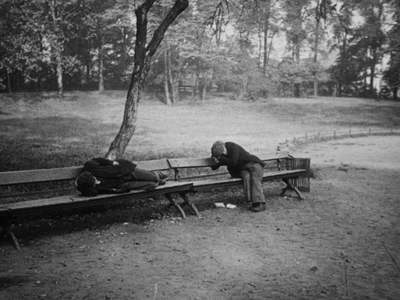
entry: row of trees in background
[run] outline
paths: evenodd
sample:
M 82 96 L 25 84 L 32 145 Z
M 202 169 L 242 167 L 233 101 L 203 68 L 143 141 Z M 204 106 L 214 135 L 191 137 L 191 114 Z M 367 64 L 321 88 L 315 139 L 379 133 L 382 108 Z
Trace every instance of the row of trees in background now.
M 289 96 L 318 95 L 335 95 L 377 96 L 377 86 L 383 83 L 389 88 L 389 94 L 396 95 L 400 82 L 400 5 L 398 0 L 245 0 L 189 0 L 189 6 L 168 30 L 151 63 L 146 86 L 159 93 L 167 104 L 179 101 L 179 95 L 185 90 L 203 100 L 209 90 L 231 92 L 235 97 L 248 99 L 271 95 Z M 135 11 L 144 1 L 119 0 L 4 0 L 0 2 L 0 89 L 5 92 L 43 90 L 56 90 L 61 96 L 65 89 L 96 90 L 128 88 L 134 63 L 135 43 L 137 35 Z M 147 30 L 152 33 L 166 16 L 174 1 L 156 1 L 149 12 Z
M 337 84 L 337 91 L 338 95 L 351 95 L 355 94 L 366 97 L 376 97 L 375 80 L 381 75 L 383 75 L 383 82 L 392 90 L 392 94 L 396 97 L 398 88 L 400 85 L 400 71 L 399 67 L 400 59 L 400 1 L 358 0 L 347 2 L 343 5 L 338 16 L 338 21 L 334 23 L 334 34 L 339 52 L 336 62 L 330 69 L 332 77 Z M 358 24 L 354 24 L 354 15 L 357 11 L 361 19 Z M 389 58 L 386 66 L 384 59 Z M 382 93 L 386 90 L 382 88 Z

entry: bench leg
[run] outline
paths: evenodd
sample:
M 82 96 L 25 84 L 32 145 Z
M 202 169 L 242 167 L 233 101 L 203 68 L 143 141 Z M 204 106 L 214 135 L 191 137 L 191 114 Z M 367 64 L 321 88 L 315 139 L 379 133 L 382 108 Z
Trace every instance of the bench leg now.
M 170 203 L 176 207 L 182 216 L 183 219 L 187 218 L 186 217 L 186 215 L 184 211 L 177 201 L 174 198 L 171 194 L 166 194 L 166 196 Z
M 300 200 L 304 200 L 305 199 L 301 193 L 298 189 L 298 188 L 291 184 L 288 179 L 283 179 L 284 183 L 285 181 L 286 186 L 282 191 L 280 195 L 283 196 L 288 190 L 292 190 L 296 193 Z
M 193 211 L 197 217 L 201 218 L 201 216 L 197 208 L 194 203 L 190 200 L 187 194 L 188 193 L 182 192 L 184 193 L 180 193 L 180 195 L 184 201 Z
M 16 249 L 19 251 L 21 250 L 20 245 L 17 238 L 16 237 L 13 232 L 11 226 L 6 230 L 8 234 L 11 238 Z
M 12 230 L 12 224 L 11 224 L 7 221 L 6 221 L 0 225 L 0 226 L 2 229 L 1 233 L 2 233 L 3 236 L 9 236 L 11 239 L 15 247 L 19 252 L 21 249 L 18 240 Z

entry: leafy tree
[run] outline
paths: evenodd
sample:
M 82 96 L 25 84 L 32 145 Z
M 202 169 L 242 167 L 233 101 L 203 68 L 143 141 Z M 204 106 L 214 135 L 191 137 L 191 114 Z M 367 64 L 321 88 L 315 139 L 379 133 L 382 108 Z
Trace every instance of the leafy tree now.
M 340 27 L 344 30 L 342 46 L 336 65 L 332 69 L 334 76 L 339 83 L 339 95 L 342 90 L 342 85 L 346 85 L 351 88 L 351 92 L 363 96 L 377 96 L 374 87 L 374 80 L 377 74 L 377 66 L 381 61 L 384 53 L 383 48 L 385 40 L 385 35 L 382 29 L 382 22 L 384 14 L 384 4 L 382 0 L 367 0 L 363 1 L 355 0 L 351 3 L 345 3 L 342 7 L 342 13 L 339 17 Z M 357 9 L 361 16 L 363 21 L 359 26 L 352 26 L 352 10 Z
M 390 56 L 389 65 L 388 69 L 384 73 L 384 79 L 392 90 L 393 99 L 397 99 L 398 90 L 400 86 L 400 3 L 397 1 L 388 1 L 393 11 L 393 19 L 394 23 L 388 33 L 389 46 L 387 50 Z
M 152 59 L 162 40 L 166 31 L 170 25 L 188 5 L 188 0 L 175 0 L 174 4 L 160 24 L 154 31 L 153 36 L 147 45 L 147 39 L 148 13 L 156 0 L 145 0 L 141 5 L 137 7 L 135 11 L 136 17 L 136 35 L 134 61 L 134 67 L 125 105 L 124 116 L 120 129 L 110 146 L 106 156 L 109 158 L 121 157 L 134 133 L 136 128 L 137 111 L 143 87 Z
M 358 42 L 354 45 L 358 50 L 358 54 L 365 57 L 365 68 L 368 69 L 365 73 L 370 77 L 368 89 L 370 93 L 373 93 L 374 87 L 374 80 L 376 76 L 376 65 L 381 62 L 384 53 L 383 48 L 385 40 L 385 35 L 382 30 L 382 21 L 384 9 L 384 2 L 381 0 L 365 0 L 359 2 L 360 10 L 365 19 L 364 23 L 358 30 L 356 34 L 357 38 L 359 38 Z
M 78 62 L 73 56 L 66 55 L 64 48 L 65 45 L 74 33 L 72 20 L 79 9 L 79 2 L 75 1 L 40 0 L 30 1 L 18 0 L 20 1 L 5 1 L 1 4 L 4 10 L 5 17 L 2 30 L 5 33 L 2 48 L 3 55 L 1 61 L 2 65 L 6 72 L 9 79 L 11 73 L 21 73 L 25 82 L 36 82 L 40 85 L 42 81 L 46 81 L 46 78 L 42 78 L 43 74 L 48 70 L 55 75 L 59 95 L 63 94 L 63 74 L 67 71 L 71 71 Z M 11 81 L 7 86 L 11 87 Z
M 50 57 L 50 64 L 54 66 L 57 84 L 57 89 L 59 97 L 63 95 L 64 85 L 63 78 L 65 70 L 71 70 L 78 62 L 75 57 L 66 55 L 65 50 L 65 45 L 74 34 L 74 23 L 73 25 L 74 16 L 78 13 L 80 2 L 72 0 L 68 1 L 52 0 L 41 1 L 41 0 L 31 1 L 30 11 L 33 21 L 40 26 L 39 33 L 42 39 L 42 47 L 45 51 L 42 51 L 43 59 L 46 60 L 48 54 Z
M 313 82 L 314 96 L 317 97 L 318 95 L 318 80 L 319 74 L 318 69 L 320 69 L 320 66 L 318 62 L 318 58 L 320 42 L 323 34 L 323 30 L 321 30 L 321 21 L 325 20 L 326 22 L 328 15 L 332 13 L 336 8 L 336 4 L 333 4 L 331 0 L 315 0 L 314 7 L 313 6 L 315 22 L 314 33 L 313 53 L 314 51 L 313 60 Z
M 353 3 L 349 1 L 342 4 L 335 15 L 333 22 L 333 34 L 335 38 L 334 45 L 331 50 L 338 50 L 339 52 L 336 62 L 330 69 L 330 73 L 337 84 L 336 91 L 337 96 L 341 96 L 344 89 L 350 84 L 359 80 L 359 64 L 352 64 L 352 57 L 348 50 L 349 45 L 354 38 L 354 29 L 352 25 L 352 22 L 354 7 Z
M 36 21 L 39 18 L 38 11 L 33 9 L 35 6 L 26 1 L 3 1 L 0 5 L 1 18 L 0 20 L 2 37 L 0 41 L 0 68 L 4 71 L 6 79 L 5 85 L 10 93 L 13 89 L 13 85 L 17 89 L 24 83 L 38 82 L 37 73 L 41 70 L 42 52 L 42 37 L 40 27 Z
M 286 29 L 286 36 L 288 43 L 288 47 L 292 53 L 292 60 L 298 65 L 300 65 L 300 54 L 301 48 L 307 36 L 306 32 L 304 28 L 304 23 L 307 5 L 309 4 L 309 0 L 297 0 L 293 1 L 287 0 L 283 2 L 283 8 L 285 9 L 286 15 L 284 21 Z M 294 96 L 299 98 L 300 94 L 300 83 L 296 82 L 294 85 Z

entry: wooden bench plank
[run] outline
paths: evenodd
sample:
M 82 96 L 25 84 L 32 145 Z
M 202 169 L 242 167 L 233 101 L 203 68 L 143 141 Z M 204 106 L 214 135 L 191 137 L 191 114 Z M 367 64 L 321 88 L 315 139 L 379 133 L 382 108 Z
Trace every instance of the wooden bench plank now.
M 65 205 L 71 206 L 87 203 L 85 206 L 93 205 L 97 202 L 103 202 L 103 200 L 112 200 L 114 198 L 126 198 L 128 197 L 136 199 L 154 196 L 162 194 L 179 192 L 192 190 L 192 182 L 168 182 L 164 185 L 155 187 L 155 189 L 150 191 L 142 190 L 133 190 L 127 193 L 117 194 L 103 194 L 92 197 L 86 197 L 78 195 L 79 194 L 33 200 L 23 201 L 1 205 L 0 206 L 0 216 L 18 211 L 40 209 L 47 207 Z
M 76 166 L 74 167 L 57 168 L 14 171 L 0 172 L 0 185 L 9 185 L 27 183 L 33 183 L 51 181 L 65 180 L 69 180 L 73 179 L 78 175 L 82 168 L 82 166 Z M 160 159 L 158 160 L 154 160 L 142 161 L 136 162 L 139 168 L 156 171 L 169 170 L 169 165 L 167 159 Z
M 151 160 L 135 162 L 139 168 L 152 171 L 159 171 L 168 170 L 170 167 L 167 159 L 158 159 L 156 160 Z
M 241 178 L 227 178 L 225 179 L 211 179 L 196 181 L 193 182 L 193 189 L 196 190 L 203 189 L 215 186 L 230 186 L 239 184 L 243 183 Z M 280 171 L 268 172 L 264 173 L 263 177 L 263 181 L 269 181 L 281 179 L 286 178 L 294 178 L 305 174 L 308 172 L 304 169 L 298 169 L 294 170 L 284 170 Z
M 212 159 L 208 157 L 209 158 L 186 158 L 172 159 L 168 159 L 169 164 L 171 168 L 188 168 L 205 167 L 209 167 L 213 165 L 214 165 L 213 161 Z
M 184 158 L 172 159 L 168 159 L 169 164 L 171 168 L 189 168 L 206 167 L 210 167 L 214 164 L 213 160 L 209 157 L 205 158 Z M 270 161 L 276 161 L 279 159 L 283 159 L 286 157 L 275 157 L 271 158 L 271 156 L 268 156 L 264 154 L 264 155 L 257 156 L 262 160 L 267 162 Z
M 73 179 L 80 173 L 81 167 L 68 167 L 64 168 L 42 169 L 31 170 L 15 171 L 0 172 L 0 185 L 6 185 L 26 183 L 30 183 L 50 181 L 64 180 Z

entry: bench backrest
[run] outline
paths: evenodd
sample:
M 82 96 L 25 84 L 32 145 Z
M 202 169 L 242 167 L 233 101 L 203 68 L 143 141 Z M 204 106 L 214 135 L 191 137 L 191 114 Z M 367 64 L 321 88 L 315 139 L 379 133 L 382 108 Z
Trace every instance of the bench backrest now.
M 33 183 L 55 181 L 62 181 L 71 180 L 75 178 L 79 173 L 83 166 L 76 166 L 74 167 L 58 168 L 14 171 L 0 172 L 0 186 L 6 185 L 10 185 L 28 183 Z M 137 162 L 138 167 L 149 170 L 158 171 L 164 171 L 170 169 L 167 159 L 160 159 L 158 160 L 141 161 Z
M 2 189 L 0 192 L 0 198 L 14 197 L 20 194 L 20 189 L 24 193 L 36 194 L 35 189 L 39 192 L 43 190 L 43 187 L 51 189 L 57 188 L 70 189 L 74 189 L 70 182 L 78 175 L 82 168 L 80 165 L 75 167 L 14 171 L 0 172 L 0 186 Z M 193 158 L 163 159 L 143 161 L 137 162 L 138 167 L 148 170 L 159 171 L 166 171 L 170 172 L 170 179 L 178 181 L 181 180 L 199 180 L 209 178 L 227 177 L 227 172 L 226 167 L 221 167 L 216 171 L 211 170 L 211 166 L 213 165 L 213 161 L 209 158 Z M 289 157 L 271 158 L 263 159 L 266 156 L 259 156 L 267 163 L 264 169 L 274 171 L 279 170 L 310 169 L 310 159 L 306 158 L 295 158 Z M 301 178 L 293 183 L 304 190 L 309 189 L 309 178 Z M 54 181 L 53 185 L 46 183 Z M 30 183 L 30 187 L 26 186 Z
M 220 167 L 217 171 L 213 171 L 210 167 L 214 165 L 213 159 L 209 158 L 188 158 L 168 159 L 169 164 L 174 173 L 174 178 L 176 181 L 183 180 L 200 179 L 208 177 L 213 177 L 220 176 L 228 174 L 227 173 L 226 167 Z
M 219 176 L 228 174 L 227 173 L 226 167 L 221 167 L 216 171 L 212 171 L 211 168 L 214 164 L 211 158 L 180 158 L 176 159 L 168 159 L 168 163 L 175 174 L 175 180 L 202 179 L 200 178 Z M 272 171 L 282 170 L 305 169 L 309 169 L 309 159 L 288 157 L 277 157 L 273 158 L 259 155 L 259 157 L 266 163 L 264 169 Z

